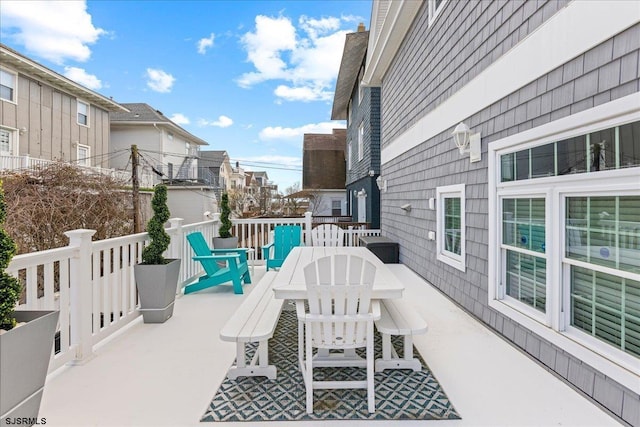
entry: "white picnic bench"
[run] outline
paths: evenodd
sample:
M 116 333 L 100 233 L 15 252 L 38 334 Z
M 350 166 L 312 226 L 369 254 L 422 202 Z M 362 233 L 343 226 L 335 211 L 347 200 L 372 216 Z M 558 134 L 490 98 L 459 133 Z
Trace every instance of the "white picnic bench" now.
M 376 359 L 375 364 L 375 371 L 380 372 L 386 369 L 411 369 L 416 372 L 422 370 L 422 365 L 419 359 L 413 357 L 413 336 L 419 334 L 427 333 L 427 323 L 409 303 L 405 298 L 400 299 L 387 299 L 381 300 L 380 309 L 381 318 L 375 321 L 376 328 L 382 336 L 382 358 Z M 401 358 L 397 353 L 391 342 L 391 335 L 404 337 L 403 353 Z
M 241 376 L 264 376 L 274 380 L 277 376 L 277 368 L 273 365 L 269 365 L 268 356 L 268 341 L 273 335 L 285 300 L 275 298 L 273 290 L 274 281 L 278 272 L 270 271 L 265 274 L 252 291 L 241 304 L 220 331 L 220 337 L 223 341 L 236 342 L 236 364 L 229 370 L 228 375 L 231 380 Z M 246 356 L 246 343 L 258 343 L 258 347 L 251 361 L 247 365 Z

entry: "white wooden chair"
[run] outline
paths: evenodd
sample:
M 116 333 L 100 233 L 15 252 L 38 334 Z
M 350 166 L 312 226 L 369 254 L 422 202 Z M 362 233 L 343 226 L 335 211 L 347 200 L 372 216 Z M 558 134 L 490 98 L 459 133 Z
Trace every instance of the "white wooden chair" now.
M 311 230 L 312 246 L 344 246 L 344 235 L 345 233 L 343 229 L 333 224 L 321 224 Z
M 352 255 L 332 255 L 315 260 L 304 268 L 305 279 L 307 287 L 308 312 L 306 311 L 304 301 L 297 301 L 296 308 L 299 321 L 299 362 L 306 389 L 306 413 L 313 413 L 313 389 L 337 389 L 362 388 L 367 390 L 369 412 L 375 412 L 374 375 L 374 349 L 373 345 L 374 321 L 380 318 L 379 304 L 371 301 L 371 292 L 377 268 L 371 263 L 360 257 Z M 313 379 L 313 368 L 328 367 L 366 367 L 367 379 L 362 381 L 318 381 Z M 355 348 L 366 348 L 366 359 L 355 356 Z M 332 349 L 344 350 L 342 354 L 328 353 Z M 318 349 L 317 355 L 313 354 L 313 348 Z

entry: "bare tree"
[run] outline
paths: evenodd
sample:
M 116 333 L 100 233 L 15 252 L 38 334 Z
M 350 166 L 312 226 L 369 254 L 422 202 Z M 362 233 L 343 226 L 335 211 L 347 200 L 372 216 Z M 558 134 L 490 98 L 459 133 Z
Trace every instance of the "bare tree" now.
M 75 229 L 96 229 L 94 239 L 104 239 L 129 234 L 133 231 L 131 193 L 124 190 L 124 183 L 117 181 L 106 175 L 87 173 L 86 169 L 60 162 L 37 170 L 7 173 L 2 176 L 7 206 L 7 217 L 6 228 L 18 246 L 18 254 L 49 249 L 68 245 L 68 240 L 63 232 Z

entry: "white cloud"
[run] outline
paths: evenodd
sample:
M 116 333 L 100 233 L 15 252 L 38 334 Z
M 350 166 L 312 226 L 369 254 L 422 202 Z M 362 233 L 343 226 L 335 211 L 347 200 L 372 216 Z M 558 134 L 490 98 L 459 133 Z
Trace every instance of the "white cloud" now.
M 334 128 L 343 128 L 343 125 L 333 122 L 320 122 L 322 123 L 308 124 L 295 128 L 276 126 L 278 127 L 266 127 L 259 132 L 259 138 L 264 141 L 282 141 L 299 143 L 301 146 L 303 139 L 303 135 L 306 133 L 322 133 L 331 134 Z
M 205 119 L 201 119 L 198 121 L 198 125 L 201 126 L 208 126 L 224 128 L 231 126 L 233 124 L 233 120 L 227 116 L 221 115 L 218 119 L 214 121 L 210 121 Z
M 83 69 L 75 67 L 66 66 L 64 69 L 64 76 L 90 89 L 94 90 L 98 90 L 102 88 L 102 82 L 94 75 L 89 74 Z
M 340 30 L 342 23 L 351 23 L 353 17 L 332 17 L 317 19 L 301 16 L 299 20 L 297 30 L 289 18 L 281 16 L 276 18 L 259 15 L 255 20 L 256 25 L 253 31 L 245 33 L 241 40 L 243 47 L 247 53 L 247 58 L 256 70 L 241 75 L 237 80 L 239 86 L 247 88 L 268 80 L 283 80 L 289 84 L 280 84 L 274 93 L 279 101 L 326 101 L 332 99 L 335 79 L 337 75 L 344 45 L 346 33 L 354 30 Z
M 175 78 L 171 75 L 162 70 L 158 69 L 147 68 L 147 86 L 154 91 L 162 93 L 167 93 L 171 91 Z
M 28 52 L 49 60 L 57 64 L 62 64 L 68 60 L 84 62 L 90 58 L 91 51 L 88 46 L 96 42 L 107 31 L 93 26 L 91 15 L 87 13 L 86 1 L 18 1 L 2 0 L 2 22 L 3 30 L 11 29 L 7 37 L 24 46 Z
M 207 49 L 213 47 L 215 38 L 215 34 L 211 33 L 209 37 L 200 39 L 197 44 L 198 53 L 203 55 L 205 54 Z
M 181 113 L 174 113 L 170 118 L 171 121 L 179 125 L 186 125 L 190 124 L 190 120 L 186 116 Z

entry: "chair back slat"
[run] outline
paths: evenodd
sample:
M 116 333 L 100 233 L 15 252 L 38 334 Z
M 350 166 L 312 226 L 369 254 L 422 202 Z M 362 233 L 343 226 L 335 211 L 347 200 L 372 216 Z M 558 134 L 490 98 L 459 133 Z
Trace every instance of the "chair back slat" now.
M 344 246 L 344 230 L 341 228 L 333 224 L 321 224 L 311 230 L 312 244 L 314 246 Z
M 350 346 L 364 342 L 366 338 L 367 321 L 363 316 L 361 320 L 353 320 L 360 315 L 365 315 L 370 311 L 371 293 L 376 270 L 373 264 L 357 256 L 351 255 L 333 255 L 326 257 L 320 258 L 309 264 L 304 269 L 305 279 L 307 287 L 309 309 L 309 313 L 316 316 L 320 320 L 311 324 L 311 332 L 313 336 L 313 341 L 323 346 L 333 346 L 338 342 L 345 346 Z
M 196 256 L 207 256 L 211 255 L 211 251 L 204 237 L 201 232 L 194 232 L 187 235 L 187 239 L 190 245 Z M 219 271 L 221 267 L 216 261 L 210 260 L 201 260 L 200 262 L 207 275 L 212 275 Z
M 301 242 L 302 229 L 301 226 L 295 225 L 284 225 L 274 227 L 274 248 L 275 254 L 274 258 L 279 259 L 284 259 L 295 246 L 300 246 Z

